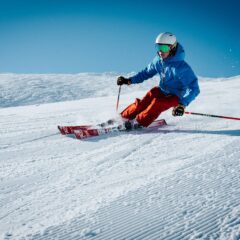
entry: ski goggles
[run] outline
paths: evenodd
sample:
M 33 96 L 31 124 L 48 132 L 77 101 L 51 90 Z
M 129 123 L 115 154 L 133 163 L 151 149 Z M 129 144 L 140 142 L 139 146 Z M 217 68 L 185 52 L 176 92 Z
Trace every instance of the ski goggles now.
M 157 52 L 161 52 L 166 53 L 170 51 L 171 49 L 169 45 L 165 44 L 157 44 L 155 45 L 156 47 Z

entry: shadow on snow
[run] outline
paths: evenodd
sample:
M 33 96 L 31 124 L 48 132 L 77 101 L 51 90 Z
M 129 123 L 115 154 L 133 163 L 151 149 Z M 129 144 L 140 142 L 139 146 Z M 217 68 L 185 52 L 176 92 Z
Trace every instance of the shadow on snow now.
M 170 130 L 166 129 L 159 129 L 157 130 L 138 131 L 136 130 L 132 131 L 117 133 L 111 133 L 104 135 L 94 137 L 90 137 L 85 139 L 83 139 L 80 141 L 94 142 L 107 138 L 111 137 L 115 137 L 121 134 L 144 135 L 145 134 L 167 134 L 174 133 L 193 134 L 203 134 L 214 135 L 233 136 L 240 136 L 240 131 L 239 129 L 233 130 L 200 130 L 182 129 L 184 130 L 178 129 L 174 129 Z

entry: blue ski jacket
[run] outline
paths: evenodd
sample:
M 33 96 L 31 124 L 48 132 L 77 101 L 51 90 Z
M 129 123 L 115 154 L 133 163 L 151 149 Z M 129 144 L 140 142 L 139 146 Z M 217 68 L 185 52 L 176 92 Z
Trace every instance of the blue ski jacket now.
M 160 77 L 159 87 L 162 92 L 167 95 L 171 94 L 179 97 L 179 103 L 185 106 L 188 106 L 190 102 L 194 100 L 196 96 L 200 93 L 198 82 L 198 79 L 189 65 L 184 61 L 185 53 L 182 45 L 178 43 L 175 55 L 168 58 L 162 60 L 158 55 L 148 65 L 145 69 L 139 72 L 131 78 L 131 83 L 136 84 L 140 83 L 152 77 L 158 73 Z

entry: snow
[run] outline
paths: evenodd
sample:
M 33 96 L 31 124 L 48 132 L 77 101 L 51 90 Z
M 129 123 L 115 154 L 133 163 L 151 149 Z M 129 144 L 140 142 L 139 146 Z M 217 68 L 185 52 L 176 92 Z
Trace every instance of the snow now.
M 117 73 L 85 73 L 68 75 L 50 74 L 16 74 L 6 73 L 0 75 L 0 233 L 0 239 L 157 239 L 203 239 L 240 240 L 240 189 L 239 184 L 240 160 L 240 121 L 229 120 L 188 115 L 181 117 L 171 117 L 171 109 L 160 116 L 166 119 L 169 125 L 154 131 L 139 131 L 101 136 L 82 141 L 59 134 L 56 126 L 60 124 L 79 124 L 98 123 L 118 115 L 115 112 L 118 89 L 116 82 Z M 240 76 L 214 79 L 200 77 L 201 95 L 188 107 L 188 111 L 240 117 L 239 106 Z M 157 77 L 142 84 L 122 88 L 119 109 L 123 109 L 137 97 L 142 97 L 148 89 L 156 85 L 158 81 Z

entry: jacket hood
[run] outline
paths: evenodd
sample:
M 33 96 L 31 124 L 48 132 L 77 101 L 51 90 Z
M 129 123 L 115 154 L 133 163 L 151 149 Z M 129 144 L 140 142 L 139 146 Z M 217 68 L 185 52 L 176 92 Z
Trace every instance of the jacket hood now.
M 164 59 L 164 62 L 170 62 L 183 61 L 185 57 L 185 52 L 183 46 L 179 43 L 178 42 L 176 51 L 175 55 L 168 58 Z

